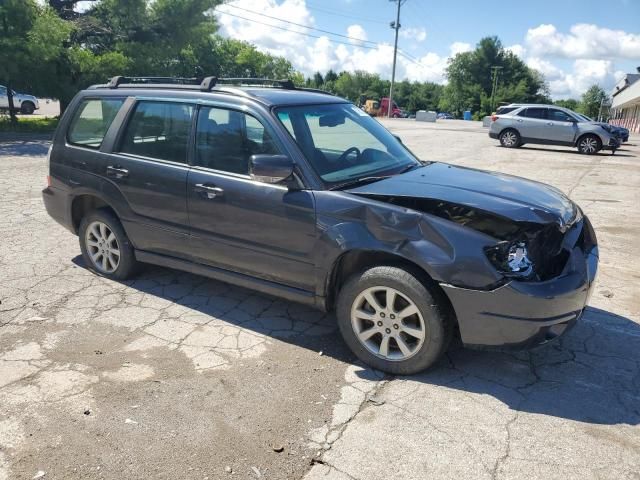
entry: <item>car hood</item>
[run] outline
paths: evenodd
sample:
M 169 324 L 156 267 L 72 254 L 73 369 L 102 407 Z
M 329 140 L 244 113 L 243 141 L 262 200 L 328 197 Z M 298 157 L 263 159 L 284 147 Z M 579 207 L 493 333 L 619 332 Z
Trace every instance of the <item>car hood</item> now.
M 348 192 L 406 206 L 411 205 L 429 205 L 421 209 L 429 213 L 435 208 L 463 207 L 465 211 L 486 213 L 516 222 L 545 224 L 556 223 L 562 231 L 575 221 L 578 214 L 578 207 L 559 190 L 548 185 L 514 176 L 434 162 L 408 172 L 362 186 L 347 190 Z

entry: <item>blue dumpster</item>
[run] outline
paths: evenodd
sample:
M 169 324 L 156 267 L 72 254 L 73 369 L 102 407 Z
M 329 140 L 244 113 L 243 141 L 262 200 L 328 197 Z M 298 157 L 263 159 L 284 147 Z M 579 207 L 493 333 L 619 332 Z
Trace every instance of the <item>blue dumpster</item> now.
M 463 119 L 466 120 L 472 120 L 472 118 L 471 111 L 468 110 L 463 112 Z

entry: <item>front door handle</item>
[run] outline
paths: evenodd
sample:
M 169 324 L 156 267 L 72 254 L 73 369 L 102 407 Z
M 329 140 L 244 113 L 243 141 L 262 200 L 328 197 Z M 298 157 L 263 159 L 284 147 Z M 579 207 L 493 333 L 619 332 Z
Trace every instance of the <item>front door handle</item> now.
M 129 175 L 129 171 L 127 169 L 121 168 L 118 166 L 111 166 L 111 165 L 106 168 L 108 176 L 112 176 L 116 178 L 123 178 L 128 176 Z
M 553 122 L 547 122 L 547 125 L 551 126 L 554 125 Z
M 224 192 L 222 188 L 212 185 L 208 184 L 196 184 L 194 190 L 195 191 L 203 194 L 209 199 L 213 199 L 218 198 L 223 196 Z

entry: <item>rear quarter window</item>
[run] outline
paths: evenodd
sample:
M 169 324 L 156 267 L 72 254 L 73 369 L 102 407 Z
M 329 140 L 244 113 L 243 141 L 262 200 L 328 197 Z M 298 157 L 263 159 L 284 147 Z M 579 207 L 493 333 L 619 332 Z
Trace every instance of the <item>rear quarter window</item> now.
M 123 99 L 102 98 L 104 99 L 85 99 L 79 106 L 75 113 L 68 132 L 67 139 L 69 144 L 96 149 L 100 148 L 105 135 L 124 101 Z

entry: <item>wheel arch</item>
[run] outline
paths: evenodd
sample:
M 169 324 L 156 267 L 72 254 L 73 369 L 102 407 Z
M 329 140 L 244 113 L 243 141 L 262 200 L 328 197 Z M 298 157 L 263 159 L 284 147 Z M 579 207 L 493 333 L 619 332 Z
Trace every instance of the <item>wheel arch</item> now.
M 75 196 L 71 202 L 71 220 L 73 229 L 76 234 L 78 234 L 80 224 L 84 216 L 91 211 L 98 209 L 106 209 L 110 211 L 119 219 L 120 217 L 113 206 L 100 196 L 93 193 L 82 193 Z
M 455 311 L 447 295 L 440 286 L 424 268 L 415 262 L 401 255 L 381 250 L 353 249 L 343 253 L 335 260 L 329 273 L 326 278 L 325 292 L 326 296 L 326 310 L 334 309 L 339 291 L 344 283 L 351 275 L 376 266 L 392 266 L 402 268 L 408 271 L 427 287 L 444 308 L 455 324 L 457 324 Z
M 601 147 L 604 146 L 605 142 L 599 134 L 593 131 L 589 131 L 583 133 L 579 136 L 577 138 L 574 145 L 576 147 L 578 147 L 579 143 L 584 137 L 589 136 L 593 136 L 597 138 L 599 140 Z

